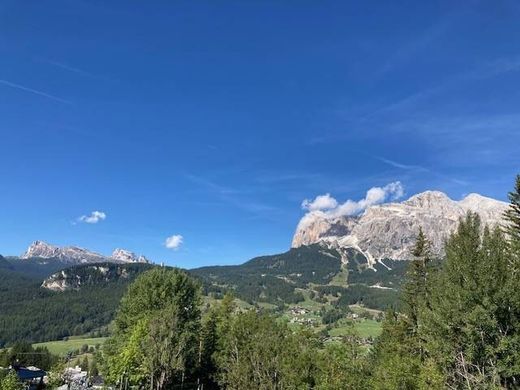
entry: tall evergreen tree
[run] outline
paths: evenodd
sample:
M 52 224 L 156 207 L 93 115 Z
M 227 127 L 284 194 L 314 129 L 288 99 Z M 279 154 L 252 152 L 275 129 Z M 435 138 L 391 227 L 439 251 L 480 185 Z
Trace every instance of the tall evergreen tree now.
M 516 177 L 514 190 L 509 193 L 508 195 L 510 202 L 509 208 L 505 211 L 506 228 L 506 232 L 508 236 L 509 241 L 516 256 L 520 256 L 520 175 L 517 175 Z M 514 271 L 520 271 L 518 268 Z
M 431 243 L 426 237 L 421 227 L 417 236 L 416 241 L 411 253 L 414 258 L 410 263 L 402 291 L 401 299 L 403 303 L 403 312 L 408 318 L 411 330 L 413 334 L 417 334 L 419 312 L 428 299 L 428 278 L 431 271 L 430 262 L 431 264 Z
M 388 311 L 385 316 L 382 334 L 376 343 L 372 352 L 372 363 L 374 367 L 372 387 L 378 389 L 413 389 L 419 387 L 419 375 L 421 371 L 421 365 L 424 360 L 424 340 L 420 334 L 421 314 L 429 298 L 429 281 L 431 270 L 431 244 L 420 227 L 413 249 L 411 253 L 414 258 L 410 263 L 403 286 L 401 296 L 403 310 L 401 315 L 393 311 Z
M 415 341 L 411 336 L 408 321 L 393 310 L 389 310 L 385 315 L 385 319 L 382 326 L 382 333 L 375 343 L 371 353 L 371 363 L 372 369 L 371 388 L 380 390 L 395 389 L 416 389 L 418 386 L 418 376 L 420 369 L 420 360 L 418 355 Z
M 99 371 L 98 367 L 97 358 L 95 354 L 94 357 L 91 363 L 89 368 L 89 372 L 91 377 L 97 376 L 99 375 Z
M 509 251 L 504 236 L 498 228 L 492 230 L 481 228 L 480 218 L 476 214 L 470 213 L 461 221 L 457 230 L 446 243 L 446 258 L 431 294 L 431 308 L 424 312 L 424 327 L 421 332 L 427 340 L 426 348 L 433 364 L 446 378 L 446 388 L 476 388 L 481 389 L 518 386 L 520 372 L 519 331 L 518 302 L 514 301 L 514 286 L 518 286 L 518 282 L 513 280 L 509 268 Z
M 86 354 L 82 360 L 81 359 L 80 365 L 79 365 L 82 371 L 88 371 L 89 369 L 89 362 L 88 357 Z

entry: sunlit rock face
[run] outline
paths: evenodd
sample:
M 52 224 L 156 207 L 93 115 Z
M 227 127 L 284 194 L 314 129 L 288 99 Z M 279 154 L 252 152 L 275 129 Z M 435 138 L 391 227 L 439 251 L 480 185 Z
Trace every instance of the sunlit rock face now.
M 145 256 L 141 255 L 139 255 L 139 256 L 132 252 L 127 250 L 118 248 L 114 250 L 111 256 L 112 259 L 115 260 L 127 263 L 149 263 L 149 261 Z
M 420 226 L 432 244 L 432 253 L 437 256 L 442 256 L 445 239 L 456 229 L 460 218 L 470 211 L 478 213 L 482 220 L 483 224 L 496 225 L 501 223 L 503 214 L 508 205 L 507 203 L 475 194 L 471 194 L 459 201 L 452 200 L 444 193 L 437 191 L 426 191 L 399 203 L 390 203 L 368 207 L 360 216 L 353 216 L 329 218 L 324 214 L 307 215 L 300 223 L 293 238 L 292 247 L 297 247 L 321 242 L 328 245 L 341 248 L 353 248 L 361 251 L 371 263 L 384 259 L 407 260 L 411 258 L 411 250 Z
M 122 249 L 116 249 L 111 256 L 105 256 L 88 250 L 83 248 L 73 246 L 63 247 L 55 246 L 42 241 L 34 241 L 29 247 L 20 257 L 22 259 L 37 258 L 52 259 L 56 259 L 66 263 L 74 264 L 83 264 L 104 262 L 127 263 L 148 263 L 149 261 L 146 257 L 137 255 L 132 252 Z

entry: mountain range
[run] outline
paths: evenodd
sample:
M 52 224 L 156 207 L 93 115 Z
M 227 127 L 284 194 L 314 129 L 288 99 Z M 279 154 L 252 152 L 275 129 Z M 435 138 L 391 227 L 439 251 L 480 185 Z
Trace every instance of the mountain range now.
M 415 195 L 404 201 L 370 206 L 361 215 L 345 216 L 333 216 L 321 211 L 311 211 L 300 221 L 292 241 L 292 248 L 319 243 L 344 253 L 346 249 L 355 249 L 364 255 L 371 266 L 385 259 L 408 260 L 412 257 L 410 253 L 419 229 L 422 228 L 425 234 L 432 243 L 432 253 L 437 257 L 442 257 L 444 241 L 457 227 L 459 219 L 470 211 L 479 214 L 484 225 L 499 225 L 509 204 L 477 194 L 471 194 L 459 201 L 452 200 L 444 193 L 437 191 L 427 191 Z
M 484 225 L 496 225 L 500 223 L 504 212 L 508 207 L 507 203 L 477 194 L 470 194 L 459 201 L 450 199 L 446 194 L 439 191 L 427 191 L 415 195 L 404 201 L 370 206 L 358 215 L 336 216 L 318 210 L 310 212 L 299 222 L 290 247 L 295 248 L 320 243 L 323 247 L 336 250 L 342 257 L 342 262 L 347 263 L 351 248 L 360 253 L 366 258 L 368 265 L 372 267 L 375 263 L 386 259 L 399 260 L 410 260 L 410 252 L 419 229 L 422 228 L 425 234 L 432 243 L 432 252 L 437 257 L 442 257 L 444 241 L 457 227 L 459 219 L 469 211 L 478 213 Z M 115 249 L 111 255 L 107 256 L 76 246 L 60 247 L 38 240 L 32 243 L 19 259 L 23 260 L 36 259 L 52 259 L 71 265 L 99 263 L 103 262 L 120 263 L 151 263 L 146 257 L 124 249 Z
M 105 256 L 86 249 L 74 246 L 62 247 L 55 246 L 42 241 L 36 240 L 28 248 L 20 257 L 20 259 L 30 259 L 34 258 L 45 259 L 55 259 L 65 263 L 73 265 L 80 264 L 88 264 L 105 262 L 124 263 L 149 263 L 150 261 L 145 257 L 124 249 L 115 249 L 110 256 Z
M 441 192 L 429 191 L 412 196 L 408 200 L 369 207 L 359 215 L 330 217 L 327 213 L 309 212 L 299 224 L 290 249 L 284 253 L 254 258 L 240 265 L 203 267 L 187 271 L 201 282 L 204 295 L 218 298 L 231 289 L 236 297 L 249 304 L 282 309 L 288 305 L 310 300 L 316 302 L 335 301 L 339 308 L 359 303 L 370 309 L 383 310 L 389 307 L 398 307 L 399 290 L 407 270 L 410 251 L 420 226 L 432 242 L 434 255 L 442 262 L 443 241 L 457 226 L 459 219 L 469 211 L 477 212 L 485 224 L 498 225 L 508 204 L 473 193 L 457 202 Z M 18 340 L 44 341 L 81 334 L 105 327 L 112 320 L 120 299 L 129 284 L 141 273 L 157 265 L 149 264 L 146 258 L 122 249 L 116 249 L 109 257 L 75 246 L 59 247 L 35 240 L 21 257 L 0 257 L 0 346 Z

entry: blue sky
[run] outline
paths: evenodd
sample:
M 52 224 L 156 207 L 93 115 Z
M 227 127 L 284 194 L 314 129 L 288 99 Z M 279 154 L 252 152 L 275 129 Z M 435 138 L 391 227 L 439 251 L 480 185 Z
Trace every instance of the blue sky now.
M 0 254 L 20 254 L 32 240 L 41 239 L 60 245 L 80 245 L 106 254 L 120 246 L 168 263 L 185 267 L 242 262 L 254 256 L 287 250 L 297 223 L 302 216 L 301 201 L 328 193 L 339 201 L 362 199 L 368 189 L 400 180 L 407 196 L 428 189 L 440 189 L 457 200 L 471 191 L 504 200 L 520 168 L 520 26 L 520 5 L 515 1 L 416 2 L 272 1 L 110 2 L 80 0 L 45 2 L 1 1 L 0 10 Z M 165 247 L 165 239 L 182 234 L 182 244 L 175 250 Z M 105 214 L 95 223 L 86 223 L 94 210 Z

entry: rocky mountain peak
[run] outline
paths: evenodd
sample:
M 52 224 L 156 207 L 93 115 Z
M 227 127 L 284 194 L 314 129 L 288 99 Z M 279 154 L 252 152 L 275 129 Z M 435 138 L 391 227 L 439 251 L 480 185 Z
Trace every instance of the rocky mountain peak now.
M 138 256 L 132 252 L 122 249 L 116 249 L 111 256 L 105 256 L 87 249 L 75 246 L 61 247 L 55 246 L 39 240 L 32 243 L 29 247 L 20 257 L 23 259 L 35 258 L 56 259 L 66 263 L 75 264 L 82 264 L 106 262 L 125 263 L 148 263 L 149 261 L 145 256 Z
M 301 220 L 306 222 L 300 223 L 293 238 L 292 247 L 296 247 L 318 243 L 322 243 L 340 248 L 352 248 L 364 254 L 371 263 L 384 259 L 406 260 L 411 258 L 410 252 L 420 226 L 431 241 L 434 255 L 442 256 L 444 241 L 457 227 L 459 219 L 469 211 L 475 212 L 479 214 L 484 224 L 495 225 L 501 223 L 503 213 L 509 204 L 477 194 L 470 194 L 460 201 L 451 200 L 445 193 L 438 191 L 427 191 L 415 195 L 400 203 L 389 203 L 368 207 L 363 214 L 355 217 L 340 217 L 330 218 L 325 214 L 309 213 Z
M 487 197 L 486 197 L 476 193 L 471 193 L 458 202 L 461 206 L 468 209 L 477 207 L 482 208 L 495 208 L 497 200 Z
M 113 251 L 113 252 L 111 256 L 112 259 L 128 263 L 149 263 L 149 261 L 146 257 L 141 255 L 137 256 L 135 253 L 124 249 L 118 248 Z
M 423 208 L 433 208 L 438 207 L 440 203 L 447 203 L 452 201 L 446 194 L 440 191 L 433 191 L 429 190 L 415 195 L 411 197 L 407 200 L 402 203 Z
M 49 244 L 43 241 L 37 240 L 31 244 L 25 252 L 21 256 L 22 259 L 26 259 L 32 257 L 37 257 L 48 258 L 57 257 L 59 253 L 59 248 L 55 246 Z

